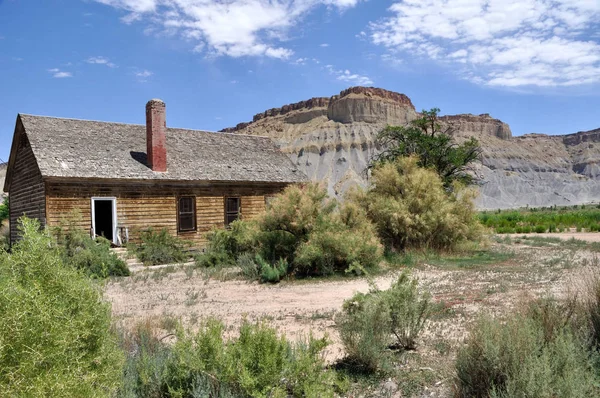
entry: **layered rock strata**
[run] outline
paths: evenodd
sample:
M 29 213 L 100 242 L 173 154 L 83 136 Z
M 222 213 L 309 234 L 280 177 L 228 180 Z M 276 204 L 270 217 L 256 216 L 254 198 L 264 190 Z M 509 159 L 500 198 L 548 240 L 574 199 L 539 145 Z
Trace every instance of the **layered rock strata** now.
M 352 186 L 365 186 L 367 182 L 366 168 L 371 158 L 381 150 L 373 142 L 378 132 L 388 125 L 405 125 L 419 116 L 409 98 L 405 95 L 377 88 L 353 87 L 329 98 L 316 98 L 268 110 L 255 116 L 252 122 L 240 124 L 225 131 L 270 136 L 312 180 L 325 182 L 331 195 L 341 196 Z M 562 136 L 532 135 L 513 137 L 509 125 L 486 114 L 478 115 L 462 114 L 441 117 L 440 122 L 451 131 L 456 141 L 460 142 L 473 136 L 479 140 L 483 150 L 481 163 L 475 166 L 475 173 L 481 177 L 480 194 L 477 203 L 478 207 L 487 209 L 529 206 L 567 205 L 596 202 L 600 199 L 600 129 Z

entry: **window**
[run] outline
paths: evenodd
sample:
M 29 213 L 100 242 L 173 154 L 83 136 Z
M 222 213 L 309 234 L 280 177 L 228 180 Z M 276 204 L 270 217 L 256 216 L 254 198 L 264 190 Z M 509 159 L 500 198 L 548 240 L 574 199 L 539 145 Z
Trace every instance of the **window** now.
M 196 214 L 195 197 L 180 197 L 178 201 L 178 232 L 195 231 L 196 229 Z
M 232 222 L 239 218 L 240 204 L 240 198 L 234 197 L 227 197 L 225 203 L 225 226 L 228 226 Z

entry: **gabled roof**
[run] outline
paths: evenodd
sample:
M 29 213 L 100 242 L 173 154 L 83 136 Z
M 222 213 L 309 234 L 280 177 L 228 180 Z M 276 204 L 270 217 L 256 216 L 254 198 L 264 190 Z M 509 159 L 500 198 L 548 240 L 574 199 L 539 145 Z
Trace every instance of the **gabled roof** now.
M 289 183 L 306 181 L 307 177 L 267 137 L 167 128 L 166 136 L 167 154 L 167 172 L 154 172 L 146 165 L 146 126 L 138 125 L 36 116 L 19 114 L 17 122 L 21 121 L 43 177 L 192 181 L 251 182 L 278 182 Z

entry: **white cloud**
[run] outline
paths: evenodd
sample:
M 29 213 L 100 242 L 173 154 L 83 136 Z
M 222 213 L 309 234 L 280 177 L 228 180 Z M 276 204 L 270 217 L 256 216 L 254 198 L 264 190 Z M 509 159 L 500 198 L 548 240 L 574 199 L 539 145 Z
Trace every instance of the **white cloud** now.
M 600 1 L 595 0 L 406 0 L 401 2 L 396 1 L 388 10 L 392 16 L 371 24 L 371 39 L 374 43 L 388 48 L 390 53 L 422 57 L 460 66 L 457 70 L 462 76 L 475 82 L 495 86 L 566 86 L 600 82 L 600 42 L 592 35 L 599 30 L 600 10 Z
M 293 63 L 299 65 L 305 65 L 308 60 L 308 58 L 300 58 L 296 59 Z
M 86 60 L 87 63 L 94 64 L 104 65 L 108 67 L 113 68 L 117 67 L 117 65 L 109 61 L 109 59 L 101 56 L 96 56 L 98 57 L 91 57 Z
M 63 71 L 57 68 L 51 68 L 53 69 L 48 69 L 48 72 L 51 73 L 53 78 L 68 78 L 72 77 L 72 73 L 70 72 Z
M 328 43 L 324 43 L 320 44 L 320 47 L 326 48 L 330 46 Z
M 151 26 L 145 30 L 152 33 L 161 32 L 178 33 L 185 39 L 195 43 L 195 51 L 202 51 L 214 56 L 224 55 L 233 57 L 260 56 L 281 59 L 288 59 L 295 53 L 281 44 L 286 41 L 288 32 L 316 7 L 325 5 L 342 11 L 355 6 L 362 0 L 224 0 L 220 1 L 210 0 L 94 0 L 103 4 L 126 11 L 128 14 L 121 19 L 125 22 L 144 21 Z
M 145 70 L 140 70 L 135 72 L 134 74 L 138 81 L 144 83 L 142 82 L 147 82 L 150 77 L 154 75 L 154 73 L 148 70 L 143 69 Z
M 369 86 L 374 84 L 373 80 L 367 76 L 363 76 L 352 72 L 348 70 L 339 70 L 335 69 L 333 65 L 326 65 L 325 68 L 331 75 L 335 76 L 337 80 L 349 83 L 352 85 L 365 86 Z

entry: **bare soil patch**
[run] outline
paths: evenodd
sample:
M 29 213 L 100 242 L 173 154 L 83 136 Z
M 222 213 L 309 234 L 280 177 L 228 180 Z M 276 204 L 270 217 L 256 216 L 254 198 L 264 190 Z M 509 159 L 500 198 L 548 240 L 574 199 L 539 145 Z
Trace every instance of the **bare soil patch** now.
M 436 311 L 420 339 L 417 351 L 405 354 L 397 381 L 397 391 L 387 396 L 448 396 L 451 391 L 453 370 L 452 366 L 456 351 L 467 335 L 468 326 L 480 314 L 484 312 L 494 315 L 506 314 L 527 298 L 548 294 L 560 297 L 572 289 L 583 267 L 598 266 L 597 254 L 578 248 L 557 245 L 544 247 L 527 246 L 527 240 L 492 245 L 490 252 L 503 254 L 498 262 L 478 264 L 474 259 L 458 259 L 429 261 L 423 258 L 411 271 L 432 294 Z M 209 276 L 203 269 L 193 269 L 190 265 L 142 271 L 131 277 L 111 280 L 106 287 L 106 296 L 112 304 L 115 318 L 126 327 L 150 318 L 176 317 L 182 320 L 185 325 L 194 328 L 205 318 L 217 317 L 227 324 L 233 334 L 243 318 L 268 321 L 293 341 L 311 333 L 317 337 L 327 334 L 332 342 L 326 353 L 327 359 L 332 362 L 344 355 L 336 332 L 334 319 L 343 302 L 358 292 L 368 292 L 369 284 L 367 278 L 337 278 L 333 280 L 315 280 L 285 281 L 276 285 L 269 285 L 237 279 L 227 280 L 232 275 L 222 274 L 217 278 Z M 374 279 L 379 288 L 386 289 L 402 270 L 396 269 Z M 377 390 L 362 396 L 381 396 L 381 391 Z

